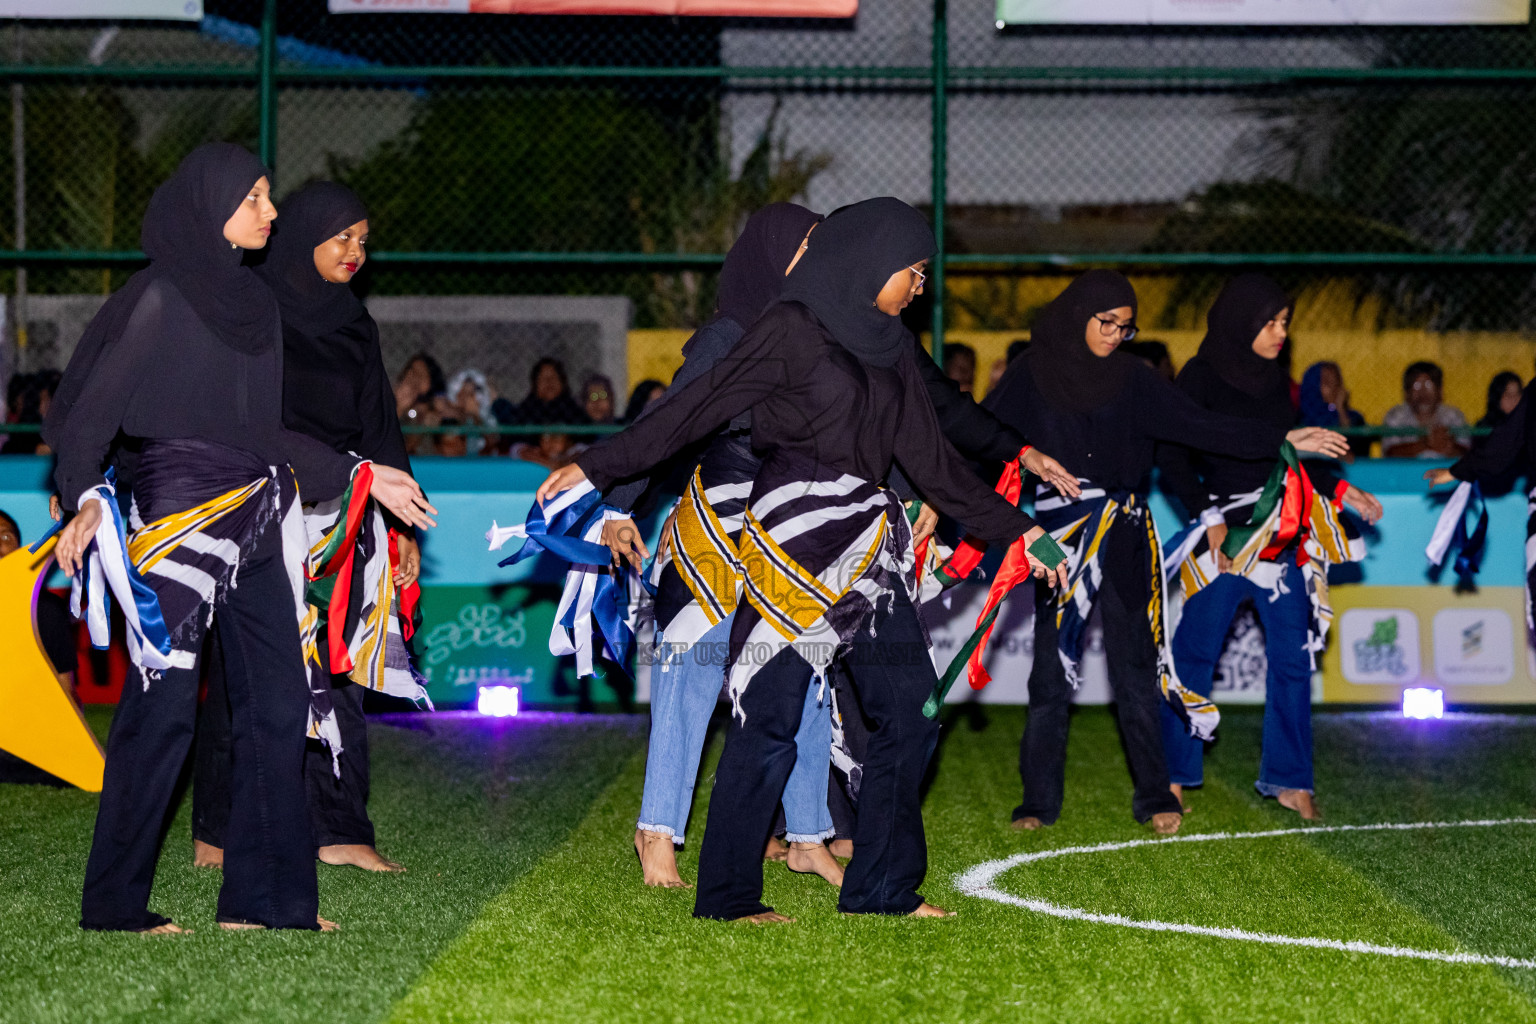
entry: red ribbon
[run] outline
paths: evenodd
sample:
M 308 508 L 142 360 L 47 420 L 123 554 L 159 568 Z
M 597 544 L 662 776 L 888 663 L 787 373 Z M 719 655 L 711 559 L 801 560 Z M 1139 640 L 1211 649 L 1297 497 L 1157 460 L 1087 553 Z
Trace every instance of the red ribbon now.
M 370 463 L 362 463 L 354 476 L 342 528 L 344 532 L 340 545 L 313 579 L 336 573 L 336 578 L 327 612 L 327 642 L 331 672 L 338 674 L 350 672 L 353 667 L 346 634 L 346 621 L 351 589 L 357 537 L 363 522 L 373 476 Z
M 1298 540 L 1296 557 L 1298 566 L 1304 565 L 1309 558 L 1304 548 L 1310 532 L 1310 511 L 1315 491 L 1309 476 L 1304 472 L 1288 465 L 1286 483 L 1277 526 L 1269 543 L 1260 553 L 1260 560 L 1270 560 L 1275 558 L 1294 540 Z
M 414 633 L 415 627 L 415 618 L 420 599 L 419 581 L 414 581 L 409 585 L 401 589 L 398 595 L 401 634 L 404 640 L 409 640 Z M 399 534 L 392 527 L 389 531 L 388 547 L 389 559 L 389 570 L 392 574 L 401 565 L 397 541 Z
M 983 557 L 987 546 L 986 542 L 967 534 L 946 564 L 946 569 L 955 579 L 965 579 L 976 569 Z M 1016 458 L 1006 463 L 995 488 L 996 493 L 1014 507 L 1018 508 L 1022 490 L 1021 459 L 1031 446 L 1025 445 Z
M 1013 588 L 1029 579 L 1032 573 L 1024 537 L 1019 537 L 1010 546 L 989 591 L 986 603 L 978 619 L 978 624 L 986 622 L 979 642 L 972 652 L 967 664 L 968 682 L 973 689 L 980 690 L 992 680 L 983 665 L 983 656 L 996 620 L 999 606 Z M 1037 610 L 1037 614 L 1050 614 L 1049 609 Z

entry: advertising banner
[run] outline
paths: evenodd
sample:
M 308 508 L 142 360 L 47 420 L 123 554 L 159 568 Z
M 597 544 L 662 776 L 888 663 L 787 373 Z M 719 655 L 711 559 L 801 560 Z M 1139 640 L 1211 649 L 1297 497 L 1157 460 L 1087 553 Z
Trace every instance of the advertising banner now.
M 328 0 L 329 13 L 413 13 L 579 15 L 658 15 L 665 16 L 850 18 L 857 12 L 858 0 Z
M 1426 686 L 1443 689 L 1447 703 L 1536 703 L 1536 666 L 1526 637 L 1522 587 L 1481 586 L 1473 593 L 1458 593 L 1453 586 L 1367 586 L 1333 587 L 1330 592 L 1335 612 L 1334 631 L 1321 663 L 1325 701 L 1395 703 L 1406 686 Z
M 94 19 L 144 19 L 198 21 L 203 17 L 203 0 L 0 0 L 0 17 L 9 18 Z
M 997 0 L 997 25 L 1019 24 L 1368 25 L 1453 24 L 1524 24 L 1530 19 L 1530 0 Z

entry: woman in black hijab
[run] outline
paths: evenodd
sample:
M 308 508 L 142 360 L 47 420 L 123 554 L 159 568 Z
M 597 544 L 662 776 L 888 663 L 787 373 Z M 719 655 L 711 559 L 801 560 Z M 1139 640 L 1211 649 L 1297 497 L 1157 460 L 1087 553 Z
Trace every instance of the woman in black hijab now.
M 538 492 L 540 502 L 587 481 L 600 489 L 655 464 L 751 409 L 753 449 L 764 457 L 744 511 L 739 553 L 743 573 L 732 626 L 727 686 L 735 708 L 717 775 L 702 851 L 696 917 L 784 921 L 762 902 L 762 846 L 795 758 L 794 740 L 809 684 L 839 655 L 850 666 L 873 731 L 864 772 L 854 857 L 845 875 L 839 905 L 844 912 L 939 915 L 916 891 L 927 869 L 919 786 L 936 738 L 936 725 L 921 712 L 937 681 L 914 607 L 910 536 L 901 504 L 880 486 L 895 462 L 929 496 L 987 540 L 1007 544 L 1042 533 L 1028 516 L 1006 504 L 973 475 L 941 433 L 900 314 L 921 288 L 935 239 L 921 215 L 896 199 L 875 199 L 848 208 L 823 223 L 780 296 L 713 371 L 670 393 L 654 410 L 547 479 Z
M 1034 656 L 1029 682 L 1029 714 L 1020 754 L 1024 801 L 1013 812 L 1014 828 L 1031 830 L 1055 823 L 1061 812 L 1070 703 L 1086 641 L 1086 624 L 1095 605 L 1100 609 L 1111 686 L 1134 785 L 1132 815 L 1165 835 L 1179 829 L 1181 806 L 1171 793 L 1159 727 L 1159 697 L 1178 704 L 1183 724 L 1206 732 L 1213 727 L 1214 709 L 1181 691 L 1167 650 L 1162 613 L 1160 548 L 1147 506 L 1155 442 L 1177 442 L 1250 459 L 1276 459 L 1289 428 L 1206 413 L 1145 363 L 1117 349 L 1135 335 L 1136 295 L 1128 279 L 1114 271 L 1094 270 L 1079 277 L 1037 316 L 1028 351 L 1016 360 L 983 404 L 1080 475 L 1081 495 L 1071 499 L 1044 483 L 1036 490 L 1035 515 L 1069 552 L 1073 581 L 1058 597 L 1037 586 Z M 1316 431 L 1294 436 L 1297 443 L 1315 443 L 1317 434 L 1343 443 L 1339 435 Z
M 1208 695 L 1229 628 L 1243 601 L 1251 601 L 1264 630 L 1267 664 L 1263 749 L 1256 789 L 1310 820 L 1320 817 L 1313 800 L 1311 717 L 1311 675 L 1327 629 L 1326 590 L 1312 584 L 1325 578 L 1328 563 L 1364 550 L 1348 543 L 1335 548 L 1322 537 L 1309 543 L 1310 525 L 1275 520 L 1273 539 L 1252 557 L 1232 559 L 1222 549 L 1230 527 L 1249 527 L 1262 492 L 1276 465 L 1274 458 L 1246 459 L 1170 444 L 1159 453 L 1164 486 L 1205 533 L 1205 543 L 1190 545 L 1179 574 L 1183 603 L 1171 646 L 1180 680 L 1196 693 Z M 1209 310 L 1207 332 L 1198 352 L 1182 369 L 1176 385 L 1201 408 L 1279 430 L 1296 424 L 1289 377 L 1278 358 L 1287 340 L 1293 301 L 1277 283 L 1263 274 L 1244 274 L 1229 280 Z M 1377 521 L 1383 509 L 1373 496 L 1341 480 L 1324 460 L 1300 463 L 1304 475 L 1288 475 L 1310 516 L 1336 517 L 1341 502 L 1354 508 L 1369 524 Z M 1163 710 L 1164 743 L 1174 795 L 1182 799 L 1184 787 L 1203 783 L 1203 744 Z M 1314 515 L 1308 492 L 1322 499 Z M 1344 537 L 1342 524 L 1324 533 Z
M 301 643 L 302 561 L 308 546 L 298 507 L 297 486 L 313 498 L 329 498 L 344 490 L 360 461 L 282 427 L 282 344 L 277 305 L 265 283 L 241 264 L 242 250 L 264 248 L 274 216 L 267 172 L 251 154 L 232 144 L 213 144 L 195 150 L 150 200 L 142 240 L 152 262 L 102 309 L 73 357 L 45 429 L 58 454 L 56 481 L 65 509 L 78 512 L 60 535 L 55 554 L 66 574 L 77 575 L 84 561 L 111 580 L 124 610 L 143 684 L 126 687 L 109 736 L 104 784 L 84 889 L 82 927 L 99 930 L 180 931 L 147 907 L 163 825 L 192 734 L 198 687 L 198 656 L 210 618 L 217 619 L 225 647 L 230 700 L 236 724 L 230 831 L 218 916 L 224 927 L 322 927 L 301 769 L 307 728 L 327 729 Z M 117 507 L 108 457 L 120 433 L 143 443 L 133 482 L 134 506 L 145 524 L 128 536 Z M 380 465 L 373 470 L 372 495 L 408 522 L 428 526 L 426 501 L 406 474 Z M 104 610 L 93 596 L 92 618 L 105 629 Z
M 284 344 L 284 424 L 343 453 L 349 452 L 408 474 L 411 470 L 380 348 L 377 324 L 348 286 L 365 262 L 369 227 L 366 208 L 351 190 L 332 182 L 310 183 L 284 200 L 266 260 L 257 270 L 278 300 Z M 362 693 L 365 686 L 407 698 L 419 698 L 423 692 L 410 673 L 402 642 L 396 653 L 398 670 L 352 680 L 357 669 L 345 663 L 328 665 L 337 726 L 347 755 L 339 760 L 339 776 L 318 741 L 312 741 L 305 760 L 305 774 L 318 860 L 378 871 L 404 870 L 378 854 L 367 804 L 369 785 L 367 732 Z M 230 715 L 222 681 L 210 676 L 209 694 L 199 714 L 193 822 L 195 862 L 209 866 L 221 860 L 228 810 Z M 388 572 L 395 595 L 385 603 L 414 608 L 420 557 L 413 530 L 397 521 L 388 524 L 365 509 L 358 558 L 353 559 L 354 593 L 375 593 Z M 361 600 L 345 631 L 350 639 L 365 621 Z M 319 651 L 331 655 L 325 623 L 317 635 Z M 375 616 L 395 614 L 393 608 L 381 607 Z M 412 625 L 402 621 L 398 629 L 407 636 Z
M 751 414 L 743 412 L 707 441 L 701 457 L 690 448 L 692 475 L 699 485 L 684 497 L 695 515 L 720 522 L 722 530 L 707 544 L 696 530 L 668 528 L 673 548 L 657 584 L 656 614 L 658 651 L 666 661 L 665 671 L 653 673 L 652 718 L 645 784 L 636 831 L 636 844 L 645 884 L 673 888 L 684 886 L 676 868 L 675 846 L 682 844 L 708 722 L 717 703 L 733 615 L 721 607 L 734 601 L 735 577 L 718 577 L 704 568 L 714 543 L 736 549 L 745 499 L 762 464 L 751 448 Z M 752 214 L 727 255 L 719 278 L 716 314 L 683 345 L 684 362 L 668 391 L 642 408 L 635 420 L 657 413 L 689 382 L 715 371 L 754 322 L 778 296 L 819 216 L 797 204 L 775 203 Z M 792 841 L 790 868 L 816 872 L 836 883 L 843 873 L 822 842 L 827 827 L 826 780 L 831 725 L 825 725 L 826 742 L 804 744 L 813 763 L 797 769 L 784 798 Z M 648 553 L 631 517 L 606 521 L 602 537 L 616 555 L 639 567 Z M 649 479 L 641 477 L 608 490 L 604 503 L 629 514 L 647 489 Z M 807 722 L 829 714 L 828 705 L 807 694 Z

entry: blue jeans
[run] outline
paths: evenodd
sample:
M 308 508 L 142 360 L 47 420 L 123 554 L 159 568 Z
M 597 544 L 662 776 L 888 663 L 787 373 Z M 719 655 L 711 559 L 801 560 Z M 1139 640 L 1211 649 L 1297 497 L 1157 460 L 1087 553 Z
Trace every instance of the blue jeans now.
M 1214 671 L 1222 653 L 1227 632 L 1241 601 L 1251 598 L 1264 630 L 1268 666 L 1260 768 L 1256 789 L 1267 797 L 1286 789 L 1313 790 L 1313 746 L 1311 726 L 1311 663 L 1305 644 L 1312 611 L 1301 570 L 1287 563 L 1281 578 L 1283 592 L 1278 596 L 1240 576 L 1225 572 L 1185 603 L 1182 618 L 1171 645 L 1176 668 L 1183 685 L 1209 697 Z M 1166 705 L 1162 709 L 1163 735 L 1171 782 L 1195 787 L 1203 782 L 1203 744 L 1189 733 Z
M 640 829 L 672 836 L 675 844 L 682 845 L 707 728 L 724 683 L 732 617 L 728 617 L 708 631 L 694 646 L 652 667 L 651 724 L 642 806 L 637 824 Z M 814 842 L 834 834 L 827 800 L 831 737 L 830 690 L 818 701 L 818 687 L 814 682 L 806 692 L 796 739 L 797 759 L 782 796 L 790 841 Z

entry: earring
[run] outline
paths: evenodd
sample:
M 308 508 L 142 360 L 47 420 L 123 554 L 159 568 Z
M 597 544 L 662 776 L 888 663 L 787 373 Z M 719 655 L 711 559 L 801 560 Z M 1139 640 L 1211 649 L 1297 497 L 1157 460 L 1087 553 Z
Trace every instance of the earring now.
M 235 249 L 239 247 L 238 246 L 237 243 L 232 242 L 230 243 L 231 249 Z

